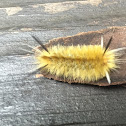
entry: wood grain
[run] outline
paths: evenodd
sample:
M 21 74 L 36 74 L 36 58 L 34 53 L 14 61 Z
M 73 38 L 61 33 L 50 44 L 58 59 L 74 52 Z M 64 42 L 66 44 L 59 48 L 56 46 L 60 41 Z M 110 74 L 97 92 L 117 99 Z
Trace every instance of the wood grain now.
M 63 0 L 35 0 L 37 1 L 29 0 L 1 0 L 0 5 L 0 122 L 1 126 L 50 126 L 55 125 L 86 126 L 92 126 L 115 125 L 126 125 L 125 116 L 126 118 L 126 97 L 125 99 L 126 92 L 126 88 L 117 86 L 106 87 L 102 87 L 83 85 L 69 85 L 69 84 L 47 79 L 43 77 L 39 78 L 35 78 L 35 75 L 29 76 L 29 71 L 37 67 L 34 63 L 34 57 L 33 53 L 27 56 L 28 53 L 20 49 L 23 49 L 21 48 L 31 51 L 30 47 L 26 46 L 26 44 L 30 45 L 34 47 L 38 45 L 36 44 L 30 35 L 36 35 L 45 43 L 54 38 L 74 35 L 80 32 L 94 31 L 97 30 L 113 26 L 125 26 L 126 18 L 126 0 L 113 0 L 115 1 L 107 0 L 97 0 L 96 2 L 92 0 L 78 1 L 73 0 L 69 1 Z

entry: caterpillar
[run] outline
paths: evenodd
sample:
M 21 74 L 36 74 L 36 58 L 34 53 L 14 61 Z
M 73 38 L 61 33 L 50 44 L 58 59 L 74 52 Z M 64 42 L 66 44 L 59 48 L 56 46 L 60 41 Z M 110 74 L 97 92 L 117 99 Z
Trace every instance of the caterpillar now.
M 99 45 L 79 45 L 75 46 L 73 45 L 69 46 L 65 46 L 61 45 L 60 44 L 48 47 L 48 48 L 43 45 L 39 38 L 32 36 L 34 40 L 40 44 L 41 48 L 36 48 L 35 51 L 35 56 L 37 61 L 38 67 L 39 70 L 43 73 L 45 73 L 52 76 L 51 78 L 57 80 L 59 80 L 70 83 L 85 83 L 96 82 L 106 77 L 109 84 L 111 84 L 111 79 L 109 74 L 113 71 L 115 71 L 120 68 L 119 64 L 123 61 L 119 58 L 123 55 L 119 52 L 121 51 L 125 49 L 126 49 L 125 47 L 110 50 L 109 47 L 112 41 L 112 37 L 110 38 L 106 47 L 103 46 L 103 37 L 101 37 L 101 44 Z M 58 79 L 61 78 L 63 79 Z

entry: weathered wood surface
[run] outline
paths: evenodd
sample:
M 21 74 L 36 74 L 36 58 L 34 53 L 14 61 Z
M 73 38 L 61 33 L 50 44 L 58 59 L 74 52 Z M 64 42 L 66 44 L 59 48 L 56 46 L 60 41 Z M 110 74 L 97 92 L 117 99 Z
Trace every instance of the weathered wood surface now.
M 32 50 L 24 44 L 34 46 L 38 45 L 32 39 L 31 35 L 36 35 L 45 43 L 54 38 L 73 35 L 82 32 L 97 30 L 113 26 L 125 26 L 126 18 L 126 0 L 88 0 L 82 1 L 50 0 L 35 0 L 37 1 L 29 0 L 10 0 L 1 0 L 0 5 L 0 75 L 0 122 L 1 126 L 33 126 L 62 125 L 91 126 L 114 125 L 126 125 L 126 88 L 117 86 L 105 87 L 92 86 L 84 85 L 69 85 L 69 84 L 43 78 L 35 78 L 35 75 L 28 76 L 28 72 L 36 67 L 34 61 L 33 54 L 26 56 L 27 53 L 20 49 Z

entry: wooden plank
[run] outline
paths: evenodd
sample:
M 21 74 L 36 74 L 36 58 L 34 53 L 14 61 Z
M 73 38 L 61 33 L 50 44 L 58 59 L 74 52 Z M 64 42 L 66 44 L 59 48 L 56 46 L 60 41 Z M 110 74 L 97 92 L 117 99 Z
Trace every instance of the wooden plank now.
M 35 0 L 37 1 L 28 0 L 24 1 L 24 0 L 17 1 L 11 0 L 1 0 L 0 5 L 0 52 L 0 124 L 6 126 L 36 126 L 59 125 L 93 126 L 112 125 L 126 125 L 125 116 L 126 118 L 126 97 L 125 99 L 126 89 L 123 87 L 116 86 L 110 87 L 102 87 L 83 85 L 69 85 L 69 84 L 47 79 L 43 77 L 39 78 L 36 78 L 35 75 L 28 76 L 29 71 L 36 68 L 34 61 L 33 53 L 29 56 L 25 55 L 28 53 L 20 49 L 32 50 L 24 44 L 27 44 L 33 46 L 37 46 L 37 42 L 36 44 L 31 37 L 31 35 L 36 35 L 45 43 L 53 38 L 67 36 L 76 34 L 79 32 L 84 32 L 93 30 L 97 30 L 111 26 L 119 25 L 121 26 L 125 25 L 126 17 L 125 19 L 126 4 L 126 0 L 115 0 L 114 2 L 110 0 L 84 1 L 78 1 L 52 0 L 45 1 Z
M 71 124 L 85 124 L 100 125 L 107 124 L 111 125 L 115 123 L 120 124 L 125 123 L 125 118 L 121 118 L 126 115 L 125 110 L 126 105 L 125 101 L 126 99 L 125 95 L 126 93 L 126 89 L 122 87 L 110 87 L 104 88 L 91 86 L 81 85 L 71 85 L 44 78 L 38 78 L 38 79 L 33 76 L 27 77 L 27 72 L 30 68 L 28 60 L 32 59 L 32 57 L 10 56 L 2 58 L 1 59 L 0 71 L 4 67 L 4 73 L 0 77 L 1 82 L 0 85 L 1 90 L 0 95 L 1 106 L 0 107 L 1 118 L 6 125 L 10 123 L 11 125 L 15 124 L 19 124 L 26 125 L 24 124 L 30 125 L 34 124 L 35 125 L 41 125 L 39 124 L 47 125 L 56 124 L 54 125 Z M 121 119 L 121 123 L 120 120 L 118 120 Z
M 118 25 L 120 21 L 120 25 L 125 25 L 125 13 L 126 9 L 125 6 L 118 2 L 118 0 L 115 0 L 115 2 L 102 2 L 101 4 L 101 0 L 96 0 L 98 1 L 95 5 L 95 2 L 79 1 L 74 1 L 55 3 L 51 3 L 41 4 L 37 3 L 33 5 L 31 4 L 26 4 L 27 6 L 20 7 L 20 6 L 9 7 L 5 8 L 5 7 L 0 9 L 0 15 L 1 13 L 0 21 L 1 21 L 0 25 L 0 29 L 3 30 L 7 30 L 14 31 L 12 30 L 20 31 L 18 30 L 25 31 L 29 30 L 54 29 L 58 29 L 67 30 L 72 29 L 74 33 L 77 32 L 93 30 L 100 29 L 109 26 Z M 125 3 L 124 0 L 121 0 L 121 1 Z M 102 13 L 102 18 L 101 16 Z
M 9 7 L 20 6 L 26 6 L 36 4 L 40 4 L 49 3 L 53 3 L 64 2 L 68 0 L 34 0 L 36 1 L 30 0 L 24 0 L 26 1 L 22 0 L 18 0 L 14 1 L 16 0 L 10 0 L 12 1 L 8 0 L 4 1 L 6 0 L 1 0 L 0 5 L 1 8 L 5 7 Z M 77 0 L 73 0 L 71 1 L 75 1 Z

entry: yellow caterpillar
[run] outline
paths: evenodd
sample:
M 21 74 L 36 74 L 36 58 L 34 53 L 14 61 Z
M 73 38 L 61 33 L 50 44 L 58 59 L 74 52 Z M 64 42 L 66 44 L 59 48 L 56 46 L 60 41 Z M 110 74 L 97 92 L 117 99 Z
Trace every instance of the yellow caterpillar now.
M 112 50 L 109 50 L 108 48 L 112 40 L 112 36 L 110 39 L 105 49 L 103 46 L 103 37 L 101 37 L 101 45 L 87 45 L 69 46 L 65 46 L 59 45 L 46 48 L 40 41 L 37 37 L 33 36 L 32 36 L 41 46 L 43 48 L 42 50 L 38 49 L 36 49 L 37 54 L 36 55 L 37 62 L 39 65 L 39 69 L 42 70 L 47 71 L 48 73 L 57 77 L 63 77 L 65 81 L 73 79 L 72 80 L 79 83 L 86 82 L 92 82 L 97 81 L 105 77 L 107 78 L 108 83 L 111 83 L 111 80 L 109 74 L 112 70 L 117 70 L 115 69 L 119 68 L 119 63 L 122 61 L 119 58 L 121 54 L 118 52 L 120 51 L 124 49 L 125 49 L 125 47 Z

